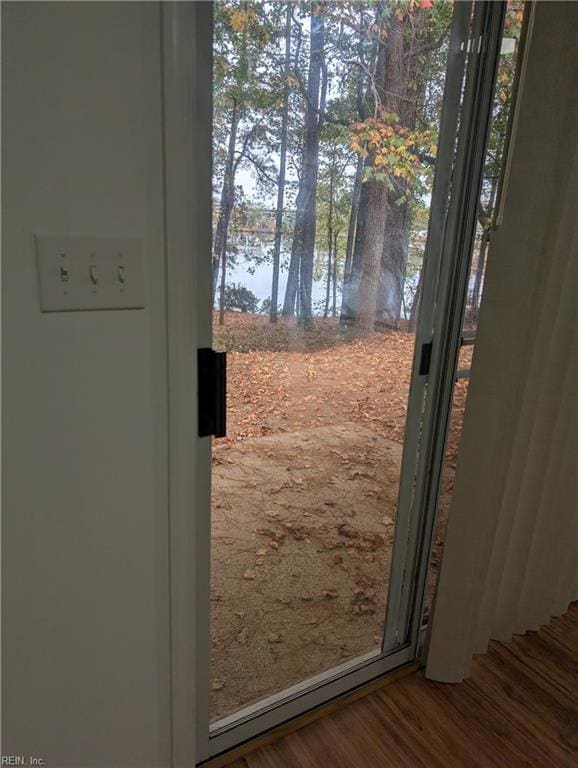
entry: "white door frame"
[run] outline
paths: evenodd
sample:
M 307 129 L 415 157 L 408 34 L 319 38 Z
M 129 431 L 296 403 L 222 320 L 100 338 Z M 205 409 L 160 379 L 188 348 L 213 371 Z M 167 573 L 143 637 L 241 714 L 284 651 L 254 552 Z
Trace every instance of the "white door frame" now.
M 477 208 L 480 192 L 495 80 L 500 51 L 505 8 L 502 2 L 476 2 L 470 40 L 462 44 L 468 48 L 467 85 L 464 96 L 455 165 L 452 172 L 447 211 L 436 211 L 436 206 L 442 203 L 443 192 L 438 200 L 433 199 L 426 252 L 427 258 L 426 269 L 438 271 L 424 306 L 420 307 L 405 441 L 416 447 L 411 454 L 404 453 L 398 512 L 402 525 L 397 525 L 390 582 L 394 590 L 388 600 L 385 640 L 385 648 L 392 648 L 404 640 L 414 646 L 420 634 L 428 564 L 430 560 L 439 488 L 443 466 L 457 363 L 460 348 L 467 289 L 467 282 L 475 234 Z M 427 378 L 419 375 L 421 344 L 425 342 L 431 342 L 431 359 Z M 436 214 L 440 217 L 439 229 L 432 217 Z M 418 406 L 423 400 L 423 412 Z
M 189 768 L 208 756 L 208 715 L 209 677 L 208 664 L 199 663 L 200 659 L 208 659 L 210 650 L 209 619 L 209 554 L 204 543 L 210 539 L 210 520 L 206 512 L 210 507 L 210 438 L 198 438 L 197 385 L 197 348 L 211 346 L 211 317 L 210 294 L 205 289 L 203 270 L 209 270 L 212 237 L 211 216 L 211 182 L 212 129 L 210 116 L 212 111 L 212 2 L 162 2 L 163 129 L 165 180 L 165 232 L 167 299 L 169 410 L 169 514 L 171 649 L 172 768 Z
M 389 611 L 385 651 L 373 653 L 292 687 L 215 724 L 209 732 L 210 588 L 210 438 L 198 438 L 196 349 L 211 346 L 211 198 L 212 2 L 162 2 L 165 203 L 169 401 L 169 459 L 172 751 L 174 768 L 187 768 L 417 658 L 419 651 L 419 614 L 435 515 L 435 498 L 444 446 L 433 439 L 447 419 L 453 378 L 459 339 L 454 332 L 459 322 L 461 332 L 460 279 L 467 280 L 469 222 L 471 217 L 471 193 L 464 207 L 450 206 L 438 262 L 429 279 L 444 286 L 447 302 L 437 308 L 433 339 L 431 372 L 437 376 L 437 387 L 428 387 L 424 416 L 427 453 L 421 452 L 420 462 L 429 461 L 429 470 L 421 466 L 422 483 L 417 486 L 396 540 L 392 577 L 399 582 Z M 477 133 L 475 164 L 462 167 L 462 174 L 481 169 L 485 144 Z M 485 11 L 485 31 L 496 35 L 498 11 Z M 466 46 L 462 31 L 461 49 L 453 49 L 454 67 L 462 67 Z M 412 382 L 420 392 L 413 398 L 423 402 L 425 382 L 416 376 L 417 352 Z M 423 322 L 416 343 L 416 351 L 431 335 Z M 488 69 L 484 67 L 485 85 L 472 98 L 484 99 L 488 88 Z M 486 61 L 490 50 L 480 49 L 480 61 Z M 480 5 L 501 7 L 501 2 Z

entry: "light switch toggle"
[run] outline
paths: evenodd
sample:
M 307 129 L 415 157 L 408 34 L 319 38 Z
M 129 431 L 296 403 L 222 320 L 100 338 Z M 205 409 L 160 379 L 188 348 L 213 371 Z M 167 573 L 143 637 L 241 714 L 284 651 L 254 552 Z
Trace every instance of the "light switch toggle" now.
M 40 308 L 42 312 L 143 309 L 145 305 L 145 279 L 143 237 L 123 235 L 36 235 L 35 239 L 39 287 Z

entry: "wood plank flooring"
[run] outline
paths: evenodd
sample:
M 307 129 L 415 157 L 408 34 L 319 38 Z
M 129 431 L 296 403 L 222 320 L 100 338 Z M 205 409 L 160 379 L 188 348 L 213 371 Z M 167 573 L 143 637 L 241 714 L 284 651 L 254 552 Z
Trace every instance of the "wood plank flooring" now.
M 401 678 L 282 738 L 259 748 L 228 764 L 232 768 L 494 768 L 578 768 L 578 602 L 565 614 L 537 632 L 517 637 L 509 644 L 493 642 L 488 654 L 475 658 L 471 677 L 459 685 L 434 683 L 426 680 L 420 672 Z

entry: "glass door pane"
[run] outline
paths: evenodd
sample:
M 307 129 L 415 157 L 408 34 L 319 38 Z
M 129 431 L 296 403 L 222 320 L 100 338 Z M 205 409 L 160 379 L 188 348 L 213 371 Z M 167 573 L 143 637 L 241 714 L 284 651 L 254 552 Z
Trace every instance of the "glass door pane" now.
M 212 446 L 210 716 L 214 737 L 263 713 L 262 728 L 276 721 L 271 711 L 355 672 L 356 684 L 384 671 L 389 652 L 406 649 L 396 663 L 415 657 L 417 646 L 407 635 L 412 592 L 405 577 L 417 568 L 424 506 L 416 511 L 415 499 L 428 474 L 422 442 L 430 393 L 429 357 L 436 316 L 447 305 L 448 283 L 442 290 L 448 201 L 455 176 L 456 148 L 467 58 L 471 19 L 472 3 L 333 2 L 292 3 L 221 0 L 214 4 L 214 136 L 212 288 L 214 349 L 228 352 L 228 433 Z M 491 12 L 478 10 L 473 21 L 479 35 Z M 439 352 L 434 342 L 432 362 L 440 366 Z
M 213 347 L 228 351 L 228 436 L 213 446 L 211 718 L 215 720 L 363 654 L 381 654 L 420 293 L 423 289 L 423 263 L 453 11 L 452 3 L 273 3 L 224 1 L 215 3 L 214 62 L 214 140 Z
M 448 437 L 439 497 L 437 518 L 427 586 L 427 596 L 425 612 L 429 613 L 434 597 L 443 550 L 446 528 L 453 488 L 475 342 L 479 310 L 483 292 L 485 268 L 490 251 L 491 235 L 497 223 L 497 204 L 503 188 L 505 168 L 520 65 L 523 34 L 523 27 L 528 10 L 526 0 L 509 0 L 505 13 L 500 54 L 491 114 L 491 123 L 486 152 L 476 227 L 476 231 L 469 273 L 463 328 L 457 365 Z
M 469 52 L 455 163 L 453 168 L 447 213 L 443 220 L 443 234 L 428 251 L 428 256 L 438 253 L 439 274 L 433 305 L 428 313 L 421 309 L 420 329 L 430 341 L 427 383 L 411 388 L 423 397 L 422 417 L 414 420 L 414 435 L 418 445 L 417 463 L 411 473 L 408 466 L 402 478 L 404 497 L 400 496 L 400 517 L 406 525 L 397 527 L 393 572 L 403 572 L 404 578 L 392 580 L 384 647 L 393 649 L 402 642 L 418 643 L 421 630 L 426 581 L 444 453 L 450 424 L 451 406 L 455 375 L 462 338 L 468 276 L 475 235 L 477 213 L 492 109 L 493 93 L 501 44 L 505 3 L 475 3 L 467 48 Z M 420 364 L 417 357 L 414 363 L 414 380 Z M 430 236 L 434 233 L 432 217 Z

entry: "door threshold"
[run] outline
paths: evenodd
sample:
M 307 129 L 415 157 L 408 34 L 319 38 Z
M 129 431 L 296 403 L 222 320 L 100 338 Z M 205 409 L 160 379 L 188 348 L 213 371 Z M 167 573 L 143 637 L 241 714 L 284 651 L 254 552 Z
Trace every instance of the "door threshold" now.
M 400 679 L 416 672 L 420 669 L 421 664 L 419 660 L 404 665 L 391 672 L 387 672 L 377 678 L 354 689 L 335 697 L 329 701 L 319 705 L 304 713 L 296 716 L 274 727 L 268 731 L 203 762 L 198 764 L 198 768 L 223 768 L 231 763 L 260 748 L 268 745 L 322 718 L 335 712 L 351 703 L 387 686 Z
M 210 736 L 213 738 L 233 728 L 258 716 L 264 712 L 272 710 L 313 690 L 333 681 L 370 663 L 380 660 L 384 656 L 377 648 L 369 652 L 316 675 L 315 675 L 245 707 L 211 724 L 210 729 Z

